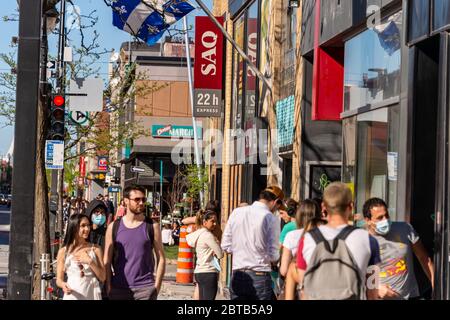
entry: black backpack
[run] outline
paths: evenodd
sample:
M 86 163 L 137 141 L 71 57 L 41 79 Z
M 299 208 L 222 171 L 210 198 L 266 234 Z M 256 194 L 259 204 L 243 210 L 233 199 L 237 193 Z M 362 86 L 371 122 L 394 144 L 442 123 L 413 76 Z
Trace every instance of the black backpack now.
M 120 219 L 113 221 L 112 233 L 113 253 L 113 267 L 116 263 L 117 255 L 116 244 L 116 240 L 118 231 L 120 224 Z M 148 237 L 148 238 L 151 242 L 153 247 L 154 239 L 154 234 L 153 221 L 151 218 L 145 217 L 146 229 Z

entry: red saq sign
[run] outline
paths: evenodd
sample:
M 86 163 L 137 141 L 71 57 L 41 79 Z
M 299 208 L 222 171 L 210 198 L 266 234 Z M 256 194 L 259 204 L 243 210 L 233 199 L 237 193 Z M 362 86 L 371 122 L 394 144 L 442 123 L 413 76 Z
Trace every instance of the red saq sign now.
M 195 55 L 194 76 L 195 99 L 194 100 L 194 115 L 202 117 L 215 116 L 220 117 L 222 98 L 223 53 L 224 39 L 220 29 L 211 21 L 209 17 L 196 17 Z M 216 17 L 220 24 L 224 23 L 223 17 Z
M 204 89 L 222 89 L 223 50 L 223 36 L 219 28 L 211 21 L 209 17 L 204 17 L 196 16 L 196 23 L 195 50 L 195 67 L 194 71 L 195 79 L 195 88 Z M 216 17 L 219 23 L 223 24 L 224 20 L 222 17 Z

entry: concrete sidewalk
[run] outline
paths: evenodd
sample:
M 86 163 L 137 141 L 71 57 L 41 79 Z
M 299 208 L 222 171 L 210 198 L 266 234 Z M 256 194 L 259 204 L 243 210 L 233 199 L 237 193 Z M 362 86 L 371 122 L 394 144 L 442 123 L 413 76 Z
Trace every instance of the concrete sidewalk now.
M 177 269 L 176 260 L 172 261 L 168 261 L 166 265 L 166 270 L 161 290 L 157 300 L 193 300 L 193 296 L 195 287 L 193 283 L 187 284 L 180 284 L 176 282 L 176 271 Z M 218 292 L 216 300 L 228 300 Z
M 158 297 L 158 300 L 192 300 L 194 292 L 194 285 L 190 284 L 184 285 L 176 283 L 176 272 L 177 268 L 176 261 L 168 260 L 166 266 L 166 271 L 164 277 L 162 286 L 161 291 Z

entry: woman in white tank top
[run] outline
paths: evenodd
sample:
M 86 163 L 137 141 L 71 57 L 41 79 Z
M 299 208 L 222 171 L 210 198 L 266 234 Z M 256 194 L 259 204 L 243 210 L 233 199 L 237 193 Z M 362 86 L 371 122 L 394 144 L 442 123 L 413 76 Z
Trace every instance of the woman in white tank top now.
M 64 242 L 64 247 L 59 250 L 57 260 L 57 285 L 64 290 L 63 300 L 102 300 L 100 282 L 105 282 L 106 274 L 102 258 L 103 256 L 101 248 L 87 242 L 90 231 L 90 222 L 87 216 L 79 214 L 75 214 L 70 217 L 66 236 Z M 67 281 L 63 280 L 66 273 Z

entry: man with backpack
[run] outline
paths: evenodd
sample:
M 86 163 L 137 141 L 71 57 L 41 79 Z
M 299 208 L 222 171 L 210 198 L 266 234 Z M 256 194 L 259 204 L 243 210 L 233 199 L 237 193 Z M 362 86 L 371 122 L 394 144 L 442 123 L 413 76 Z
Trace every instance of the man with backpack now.
M 146 199 L 144 188 L 137 186 L 131 186 L 124 189 L 124 199 L 127 209 L 126 215 L 110 224 L 107 229 L 104 259 L 107 274 L 106 281 L 106 292 L 111 300 L 155 300 L 160 290 L 165 270 L 165 257 L 159 224 L 144 216 Z M 156 278 L 154 273 L 156 268 Z M 154 261 L 154 253 L 156 257 Z
M 434 276 L 434 265 L 420 239 L 418 234 L 410 224 L 405 222 L 391 222 L 386 203 L 381 199 L 377 198 L 373 198 L 366 201 L 363 207 L 363 215 L 370 234 L 374 236 L 378 242 L 380 247 L 381 259 L 379 276 L 380 286 L 378 293 L 380 299 L 391 300 L 410 300 L 418 299 L 420 295 L 418 286 L 414 271 L 414 266 L 413 257 L 416 256 L 424 271 L 430 281 L 431 288 L 433 288 Z
M 324 191 L 322 207 L 328 213 L 328 224 L 319 227 L 310 231 L 300 240 L 297 258 L 297 264 L 302 292 L 302 298 L 312 300 L 348 300 L 377 299 L 377 286 L 366 287 L 366 279 L 373 275 L 368 267 L 380 263 L 378 242 L 366 231 L 348 225 L 348 221 L 353 209 L 352 192 L 344 183 L 332 183 Z

